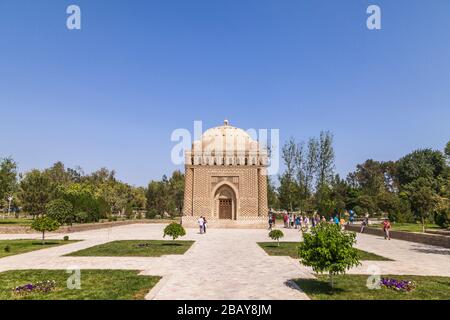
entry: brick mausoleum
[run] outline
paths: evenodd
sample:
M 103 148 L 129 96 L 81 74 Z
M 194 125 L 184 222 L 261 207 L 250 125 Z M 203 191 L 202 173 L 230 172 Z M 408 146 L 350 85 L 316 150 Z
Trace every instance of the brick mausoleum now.
M 268 205 L 267 200 L 267 182 L 266 169 L 268 165 L 268 152 L 264 149 L 243 130 L 229 125 L 226 119 L 224 125 L 207 130 L 199 140 L 193 142 L 192 149 L 185 153 L 185 187 L 183 225 L 193 227 L 200 216 L 205 216 L 210 226 L 235 227 L 261 227 L 267 224 Z

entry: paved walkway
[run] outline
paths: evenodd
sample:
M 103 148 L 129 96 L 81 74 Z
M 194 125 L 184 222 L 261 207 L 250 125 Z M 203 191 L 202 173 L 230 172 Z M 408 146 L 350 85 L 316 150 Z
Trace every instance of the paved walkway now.
M 84 240 L 79 242 L 0 259 L 0 271 L 19 269 L 63 269 L 77 267 L 83 269 L 129 269 L 140 270 L 143 274 L 164 276 L 159 284 L 147 295 L 147 299 L 309 299 L 299 288 L 292 287 L 291 279 L 313 277 L 311 270 L 300 265 L 297 260 L 287 257 L 268 256 L 256 243 L 268 240 L 266 230 L 220 229 L 211 229 L 204 235 L 199 235 L 195 229 L 187 229 L 187 235 L 182 239 L 197 241 L 184 255 L 175 255 L 159 257 L 64 257 L 65 254 L 114 240 L 137 240 L 162 239 L 163 225 L 153 224 L 136 224 L 106 229 L 95 230 L 70 234 L 71 239 Z M 363 262 L 362 266 L 352 269 L 349 273 L 370 274 L 372 266 L 377 266 L 382 274 L 405 274 L 450 276 L 450 249 L 436 247 L 398 240 L 387 241 L 380 237 L 369 235 L 358 235 L 357 247 L 395 260 L 387 262 L 383 261 Z M 300 236 L 297 230 L 283 230 L 285 234 L 284 241 L 300 241 Z M 38 235 L 0 235 L 0 239 L 23 239 L 38 238 Z M 58 234 L 48 237 L 60 239 L 64 236 Z

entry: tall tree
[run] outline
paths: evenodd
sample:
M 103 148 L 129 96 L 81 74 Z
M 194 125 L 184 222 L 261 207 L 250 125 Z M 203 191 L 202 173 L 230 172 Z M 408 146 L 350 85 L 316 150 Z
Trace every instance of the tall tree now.
M 328 131 L 320 133 L 319 144 L 319 149 L 317 167 L 317 188 L 319 191 L 322 186 L 330 184 L 333 178 L 334 164 L 334 157 L 333 138 L 332 134 Z
M 20 194 L 21 202 L 25 211 L 29 214 L 34 216 L 46 213 L 46 204 L 52 199 L 52 195 L 54 195 L 54 187 L 49 177 L 40 171 L 35 169 L 25 174 L 25 177 L 21 180 L 20 185 Z
M 172 200 L 174 204 L 178 215 L 182 215 L 184 200 L 184 189 L 185 183 L 184 174 L 182 173 L 178 170 L 177 170 L 173 172 L 172 176 L 169 181 L 170 189 L 170 195 Z
M 398 161 L 398 177 L 400 184 L 404 186 L 422 177 L 432 183 L 437 178 L 444 175 L 446 171 L 446 165 L 444 155 L 439 151 L 435 151 L 431 149 L 424 149 L 420 150 L 417 150 L 405 156 Z
M 314 177 L 317 171 L 318 165 L 319 143 L 316 138 L 310 138 L 308 142 L 308 149 L 307 154 L 304 160 L 305 181 L 304 185 L 306 190 L 308 194 L 312 194 L 314 190 L 313 189 Z
M 273 182 L 269 175 L 268 177 L 267 175 L 267 184 L 268 188 L 267 192 L 268 200 L 268 204 L 270 209 L 278 209 L 280 208 L 279 203 L 278 194 Z
M 294 210 L 294 195 L 296 190 L 295 179 L 295 160 L 297 156 L 297 146 L 294 139 L 290 137 L 290 140 L 283 146 L 282 151 L 282 158 L 284 163 L 286 167 L 285 173 L 280 177 L 280 202 L 283 198 L 283 200 L 280 204 L 285 206 L 284 210 L 285 209 L 292 211 Z
M 9 197 L 13 196 L 17 189 L 18 184 L 17 179 L 17 165 L 15 161 L 11 158 L 5 158 L 0 160 L 0 208 L 7 203 Z

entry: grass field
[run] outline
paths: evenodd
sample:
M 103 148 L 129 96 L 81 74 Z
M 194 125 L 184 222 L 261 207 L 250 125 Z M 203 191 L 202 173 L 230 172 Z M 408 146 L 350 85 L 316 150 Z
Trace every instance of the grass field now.
M 46 240 L 44 246 L 41 242 L 41 240 L 0 240 L 0 258 L 13 255 L 20 254 L 37 250 L 58 246 L 75 242 L 77 241 L 49 240 Z M 7 247 L 10 247 L 8 252 Z
M 391 231 L 396 231 L 415 232 L 422 232 L 422 226 L 421 224 L 413 223 L 392 223 L 391 226 Z M 426 224 L 426 230 L 441 230 L 442 228 L 437 225 L 433 224 Z M 371 224 L 370 227 L 375 228 L 382 228 L 382 224 Z
M 317 279 L 299 279 L 295 280 L 298 286 L 313 300 L 450 300 L 450 277 L 416 276 L 403 275 L 399 276 L 395 275 L 383 276 L 400 280 L 416 281 L 416 289 L 410 292 L 404 292 L 398 291 L 388 288 L 384 288 L 372 290 L 368 289 L 366 285 L 368 277 L 367 275 L 339 275 L 334 277 L 334 289 L 332 290 L 329 284 L 329 279 L 327 275 L 319 275 Z
M 27 225 L 25 226 L 31 225 L 32 221 L 33 221 L 32 219 L 22 218 L 17 218 L 19 219 L 13 218 L 0 218 L 0 226 L 3 225 Z
M 119 256 L 134 256 L 157 257 L 165 255 L 184 254 L 192 245 L 195 241 L 177 241 L 145 240 L 124 240 L 122 241 L 115 241 L 100 245 L 74 252 L 67 255 L 68 256 L 106 256 L 110 257 Z
M 289 256 L 295 259 L 299 258 L 298 257 L 298 249 L 299 243 L 295 242 L 280 242 L 280 246 L 278 247 L 276 242 L 263 242 L 257 244 L 266 251 L 266 253 L 270 255 L 281 256 Z M 376 261 L 391 261 L 393 260 L 372 253 L 357 249 L 359 253 L 359 260 Z
M 138 271 L 128 270 L 82 270 L 80 275 L 81 289 L 73 289 L 71 290 L 67 288 L 67 279 L 72 275 L 63 270 L 14 270 L 0 273 L 0 300 L 18 300 L 22 299 L 31 300 L 143 300 L 145 296 L 159 281 L 161 277 L 153 276 L 142 276 L 138 275 Z M 31 283 L 34 284 L 41 281 L 56 281 L 56 285 L 54 290 L 46 293 L 31 293 L 23 295 L 18 295 L 13 292 L 13 288 Z

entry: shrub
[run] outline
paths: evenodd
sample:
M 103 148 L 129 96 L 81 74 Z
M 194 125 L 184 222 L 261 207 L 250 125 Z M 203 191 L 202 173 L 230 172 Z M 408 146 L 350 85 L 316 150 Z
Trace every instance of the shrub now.
M 32 229 L 42 233 L 42 244 L 45 244 L 45 232 L 49 232 L 54 231 L 58 229 L 60 225 L 57 221 L 49 217 L 45 216 L 41 216 L 41 217 L 36 218 L 31 225 Z
M 272 240 L 276 240 L 277 242 L 278 247 L 279 245 L 279 239 L 284 237 L 283 231 L 276 229 L 269 231 L 269 236 Z
M 167 235 L 172 237 L 173 240 L 177 239 L 179 237 L 185 236 L 186 234 L 185 230 L 180 224 L 176 223 L 172 223 L 165 227 L 164 232 L 164 237 Z
M 8 253 L 11 251 L 11 247 L 8 245 L 7 244 L 4 248 L 4 251 Z
M 441 227 L 444 228 L 449 228 L 450 224 L 450 209 L 446 209 L 448 210 L 442 210 L 436 213 L 435 216 L 435 223 Z
M 69 236 L 64 236 L 63 239 L 64 241 L 68 241 L 69 240 Z
M 84 211 L 80 212 L 77 212 L 75 215 L 75 219 L 76 217 L 77 222 L 81 223 L 85 223 L 89 221 L 89 214 L 87 212 L 83 212 Z
M 312 267 L 313 270 L 318 273 L 328 272 L 329 274 L 331 287 L 333 288 L 333 275 L 343 273 L 352 267 L 360 264 L 358 257 L 358 250 L 352 247 L 356 242 L 356 233 L 350 232 L 342 231 L 338 225 L 322 223 L 311 229 L 311 233 L 304 233 L 304 241 L 300 243 L 299 252 L 300 261 L 303 265 Z

